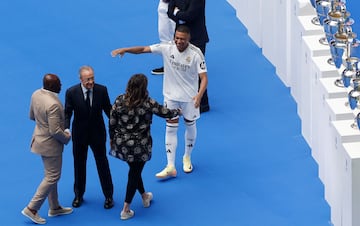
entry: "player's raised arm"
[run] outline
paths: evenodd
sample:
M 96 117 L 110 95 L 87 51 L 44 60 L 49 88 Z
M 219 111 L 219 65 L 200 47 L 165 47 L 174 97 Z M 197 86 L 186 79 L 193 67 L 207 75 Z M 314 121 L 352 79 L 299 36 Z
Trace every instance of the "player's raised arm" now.
M 118 55 L 122 56 L 121 57 L 126 53 L 136 54 L 149 53 L 151 52 L 151 50 L 149 46 L 136 46 L 132 47 L 128 47 L 120 48 L 116 49 L 111 52 L 112 57 L 116 57 Z

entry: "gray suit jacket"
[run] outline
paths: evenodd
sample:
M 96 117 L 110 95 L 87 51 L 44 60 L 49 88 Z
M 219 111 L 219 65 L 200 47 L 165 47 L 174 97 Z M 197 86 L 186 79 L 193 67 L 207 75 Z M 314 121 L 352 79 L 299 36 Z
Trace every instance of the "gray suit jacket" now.
M 65 135 L 64 128 L 64 120 L 65 120 L 63 107 L 57 95 L 51 92 L 44 89 L 39 89 L 34 92 L 31 98 L 30 113 L 30 119 L 35 120 L 36 124 L 33 134 L 31 144 L 31 148 L 32 152 L 45 156 L 56 156 L 61 155 L 63 150 L 64 144 L 68 144 L 70 137 Z

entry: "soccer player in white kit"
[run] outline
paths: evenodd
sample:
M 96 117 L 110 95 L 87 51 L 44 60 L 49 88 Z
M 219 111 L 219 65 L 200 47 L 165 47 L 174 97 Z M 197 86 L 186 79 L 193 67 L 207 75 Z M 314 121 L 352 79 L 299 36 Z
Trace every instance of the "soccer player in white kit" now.
M 138 54 L 149 53 L 161 54 L 163 58 L 164 64 L 163 91 L 165 105 L 171 109 L 181 109 L 185 124 L 185 149 L 183 157 L 183 171 L 187 173 L 192 172 L 193 168 L 191 161 L 191 155 L 195 144 L 197 133 L 196 120 L 200 118 L 200 110 L 199 108 L 202 96 L 206 89 L 208 83 L 207 70 L 204 56 L 199 48 L 190 43 L 190 31 L 188 27 L 181 25 L 175 30 L 174 41 L 170 43 L 161 43 L 148 46 L 138 46 L 115 49 L 111 53 L 114 58 L 117 55 L 123 56 L 126 53 Z M 167 158 L 167 166 L 160 172 L 155 175 L 159 178 L 176 177 L 177 173 L 176 169 L 175 160 L 177 144 L 177 132 L 179 124 L 179 118 L 175 118 L 166 121 L 166 129 L 165 142 Z M 199 86 L 199 76 L 201 80 L 200 89 Z
M 176 24 L 173 20 L 169 18 L 167 13 L 168 11 L 169 0 L 159 0 L 158 9 L 158 31 L 160 42 L 163 43 L 171 42 L 173 40 L 174 36 L 175 28 Z M 152 74 L 159 75 L 163 74 L 164 70 L 164 67 L 159 67 L 161 68 L 156 68 L 151 71 Z

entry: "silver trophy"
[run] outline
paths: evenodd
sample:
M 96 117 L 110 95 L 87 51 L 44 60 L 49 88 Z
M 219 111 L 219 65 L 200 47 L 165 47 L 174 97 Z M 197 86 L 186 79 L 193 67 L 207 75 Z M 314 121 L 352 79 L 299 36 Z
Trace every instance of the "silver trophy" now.
M 346 9 L 345 5 L 337 0 L 333 0 L 332 2 L 331 0 L 331 9 L 329 13 L 328 14 L 327 18 L 324 19 L 323 28 L 324 26 L 324 31 L 326 35 L 326 39 L 327 43 L 329 43 L 331 49 L 332 45 L 335 47 L 331 42 L 335 37 L 334 36 L 339 30 L 339 26 L 344 23 L 348 26 L 351 26 L 353 21 L 352 19 L 349 19 L 350 13 L 346 11 Z M 332 65 L 336 64 L 333 62 L 336 60 L 331 57 L 327 62 Z M 335 54 L 331 56 L 336 56 L 338 54 Z
M 356 57 L 349 57 L 345 59 L 346 64 L 346 68 L 342 71 L 341 75 L 342 79 L 342 87 L 348 87 L 351 85 L 351 81 L 353 82 L 354 90 L 356 90 L 358 89 L 359 79 L 359 74 L 358 65 L 359 59 Z
M 348 93 L 348 103 L 345 103 L 352 109 L 350 110 L 354 110 L 359 109 L 360 93 L 360 77 L 356 76 L 358 77 L 356 77 L 352 79 L 353 85 L 354 88 Z M 352 128 L 356 129 L 360 129 L 360 113 L 358 113 L 355 118 L 353 123 L 351 125 Z
M 357 37 L 356 33 L 352 32 L 351 24 L 352 25 L 354 24 L 354 20 L 349 17 L 350 13 L 346 11 L 346 6 L 342 3 L 339 4 L 340 8 L 340 15 L 338 10 L 333 13 L 333 17 L 338 21 L 338 30 L 333 36 L 334 39 L 330 41 L 330 50 L 333 62 L 338 70 L 343 64 L 345 66 L 345 70 L 342 72 L 341 79 L 337 79 L 334 84 L 340 87 L 349 87 L 351 79 L 353 79 L 359 75 L 357 63 L 358 65 L 359 59 L 352 56 L 353 50 L 359 46 L 359 40 L 355 38 Z
M 357 113 L 354 119 L 354 121 L 351 125 L 352 128 L 355 129 L 360 129 L 360 112 L 358 113 Z
M 352 124 L 352 128 L 355 128 L 360 129 L 360 113 L 358 113 L 355 119 L 355 120 L 354 124 Z M 356 125 L 353 125 L 355 124 L 356 122 Z
M 342 71 L 341 78 L 335 81 L 335 85 L 339 87 L 350 87 L 350 81 L 355 78 L 359 77 L 359 71 L 358 66 L 359 58 L 352 56 L 353 50 L 359 46 L 359 40 L 356 39 L 356 33 L 352 32 L 345 33 L 335 33 L 335 39 L 331 41 L 331 45 L 330 50 L 335 66 L 339 69 L 343 63 L 345 65 L 345 69 Z M 345 60 L 342 59 L 342 55 L 345 55 Z
M 336 39 L 332 39 L 329 44 L 332 61 L 338 70 L 341 67 L 343 59 L 342 61 L 342 59 L 345 49 L 345 47 L 340 45 L 339 44 Z
M 358 102 L 360 98 L 360 91 L 354 89 L 350 91 L 348 95 L 349 107 L 350 105 L 351 110 L 355 110 L 358 106 Z
M 329 46 L 336 44 L 337 43 L 333 43 L 332 45 L 331 41 L 334 39 L 334 35 L 338 30 L 339 24 L 339 20 L 341 17 L 341 12 L 337 11 L 333 12 L 332 10 L 330 13 L 329 11 L 329 18 L 326 18 L 324 21 L 324 29 L 326 36 L 327 44 L 328 42 Z M 332 57 L 326 61 L 330 64 L 333 65 L 336 63 L 334 63 L 335 59 L 333 57 L 337 56 L 336 52 L 333 56 L 333 54 L 331 55 Z
M 328 14 L 331 9 L 331 4 L 330 0 L 317 0 L 315 1 L 317 16 L 318 16 L 320 25 L 323 26 L 325 18 L 326 19 L 328 15 Z M 323 37 L 319 39 L 319 41 L 321 44 L 328 45 L 328 43 L 326 37 Z
M 312 18 L 311 22 L 315 25 L 320 25 L 319 17 L 318 16 L 314 16 L 316 17 Z M 311 4 L 314 9 L 316 10 L 316 0 L 311 0 Z

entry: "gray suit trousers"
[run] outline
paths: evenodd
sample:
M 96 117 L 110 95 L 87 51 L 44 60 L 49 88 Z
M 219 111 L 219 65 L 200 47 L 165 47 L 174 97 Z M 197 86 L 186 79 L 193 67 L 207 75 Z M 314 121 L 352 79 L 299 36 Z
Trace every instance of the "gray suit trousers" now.
M 28 205 L 29 208 L 35 210 L 39 210 L 47 197 L 48 199 L 50 209 L 57 209 L 59 206 L 57 184 L 59 180 L 61 175 L 62 159 L 62 155 L 57 156 L 51 156 L 53 157 L 42 156 L 42 160 L 44 165 L 44 177 L 32 199 Z

